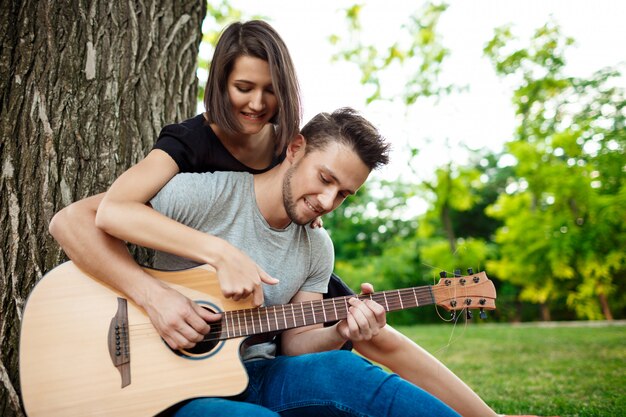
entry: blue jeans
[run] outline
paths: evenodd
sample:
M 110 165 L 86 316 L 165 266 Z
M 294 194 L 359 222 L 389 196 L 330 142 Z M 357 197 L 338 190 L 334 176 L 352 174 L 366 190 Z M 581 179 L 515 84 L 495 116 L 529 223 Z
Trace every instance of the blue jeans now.
M 245 364 L 250 378 L 250 382 L 246 393 L 236 400 L 219 398 L 205 398 L 192 400 L 177 410 L 175 417 L 225 416 L 234 417 L 252 416 L 266 417 L 350 416 L 371 417 L 375 416 L 422 417 L 460 417 L 457 413 L 442 402 L 428 393 L 394 374 L 386 372 L 350 351 L 332 351 L 298 356 L 280 356 L 275 359 L 252 361 Z

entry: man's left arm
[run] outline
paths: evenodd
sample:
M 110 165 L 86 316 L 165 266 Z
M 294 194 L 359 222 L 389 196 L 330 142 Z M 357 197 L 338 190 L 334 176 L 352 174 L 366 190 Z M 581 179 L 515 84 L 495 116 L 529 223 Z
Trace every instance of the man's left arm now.
M 382 306 L 371 300 L 360 300 L 354 296 L 348 300 L 350 305 L 347 318 L 330 327 L 323 327 L 322 324 L 293 329 L 284 332 L 282 336 L 282 351 L 288 355 L 295 355 L 339 349 L 347 340 L 358 341 L 365 341 L 374 338 L 386 324 L 386 312 Z M 318 293 L 299 291 L 290 302 L 295 303 L 322 300 L 322 295 Z

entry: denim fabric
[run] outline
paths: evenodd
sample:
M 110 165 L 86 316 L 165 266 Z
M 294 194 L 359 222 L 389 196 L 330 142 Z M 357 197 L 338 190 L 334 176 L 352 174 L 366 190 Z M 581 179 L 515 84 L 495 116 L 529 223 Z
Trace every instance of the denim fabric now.
M 280 356 L 275 359 L 253 361 L 245 364 L 251 380 L 247 391 L 240 401 L 212 398 L 192 400 L 177 411 L 175 417 L 226 416 L 275 416 L 290 417 L 327 416 L 336 417 L 353 416 L 366 417 L 383 416 L 414 417 L 460 417 L 457 413 L 436 398 L 394 374 L 386 372 L 356 354 L 346 351 L 333 351 L 292 357 Z

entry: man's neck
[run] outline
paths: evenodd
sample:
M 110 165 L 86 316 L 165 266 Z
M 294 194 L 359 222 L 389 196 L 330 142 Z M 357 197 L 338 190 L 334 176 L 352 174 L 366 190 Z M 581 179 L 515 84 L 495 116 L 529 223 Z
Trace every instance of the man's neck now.
M 285 164 L 280 164 L 265 173 L 254 175 L 254 190 L 257 204 L 260 211 L 268 224 L 272 227 L 278 229 L 286 228 L 292 221 L 288 216 L 284 206 L 283 197 L 283 183 Z

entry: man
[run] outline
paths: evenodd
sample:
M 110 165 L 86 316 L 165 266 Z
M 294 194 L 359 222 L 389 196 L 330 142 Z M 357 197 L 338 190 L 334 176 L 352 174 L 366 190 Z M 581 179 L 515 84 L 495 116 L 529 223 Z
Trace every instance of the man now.
M 255 286 L 264 281 L 263 292 L 266 305 L 319 300 L 326 290 L 334 259 L 331 241 L 324 230 L 305 227 L 310 221 L 333 210 L 362 185 L 372 170 L 388 162 L 388 146 L 374 127 L 352 109 L 341 109 L 331 114 L 318 114 L 289 145 L 285 161 L 269 171 L 253 176 L 245 173 L 183 174 L 176 177 L 151 201 L 154 211 L 140 204 L 118 204 L 105 198 L 98 212 L 97 224 L 108 233 L 122 239 L 159 250 L 156 267 L 170 269 L 204 263 L 214 266 L 224 294 L 252 294 Z M 180 416 L 226 412 L 230 415 L 308 415 L 343 415 L 452 416 L 457 414 L 444 404 L 424 391 L 394 375 L 387 373 L 349 352 L 335 350 L 348 340 L 371 340 L 385 325 L 385 310 L 374 302 L 352 298 L 347 319 L 329 327 L 314 325 L 285 331 L 282 336 L 282 350 L 287 356 L 275 357 L 275 346 L 269 342 L 252 346 L 245 351 L 246 366 L 251 378 L 245 402 L 216 399 L 193 400 L 178 410 Z M 190 334 L 190 327 L 198 328 L 198 322 L 181 329 L 181 338 L 200 340 L 201 335 Z M 236 256 L 239 270 L 235 269 L 225 253 Z M 216 318 L 203 311 L 202 315 L 209 323 Z M 155 302 L 150 308 L 164 308 Z M 145 299 L 160 299 L 149 295 Z

